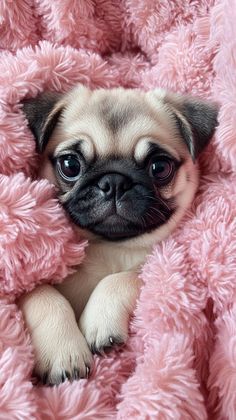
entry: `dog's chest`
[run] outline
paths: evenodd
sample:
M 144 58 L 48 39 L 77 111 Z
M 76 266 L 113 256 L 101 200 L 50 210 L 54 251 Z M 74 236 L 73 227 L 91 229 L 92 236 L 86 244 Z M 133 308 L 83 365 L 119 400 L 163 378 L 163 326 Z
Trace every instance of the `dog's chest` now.
M 90 276 L 92 275 L 100 278 L 100 279 L 110 274 L 126 271 L 139 269 L 138 268 L 145 260 L 148 250 L 143 248 L 125 248 L 127 247 L 111 243 L 99 243 L 97 244 L 91 244 L 88 248 L 86 257 L 84 262 L 83 267 L 90 272 Z
M 144 261 L 148 251 L 144 249 L 134 249 L 122 247 L 112 243 L 91 243 L 86 251 L 86 256 L 82 264 L 78 267 L 78 271 L 71 276 L 64 282 L 56 286 L 56 287 L 67 299 L 71 304 L 75 312 L 77 318 L 80 316 L 91 294 L 99 282 L 107 276 L 117 273 L 129 271 L 139 271 L 139 268 Z

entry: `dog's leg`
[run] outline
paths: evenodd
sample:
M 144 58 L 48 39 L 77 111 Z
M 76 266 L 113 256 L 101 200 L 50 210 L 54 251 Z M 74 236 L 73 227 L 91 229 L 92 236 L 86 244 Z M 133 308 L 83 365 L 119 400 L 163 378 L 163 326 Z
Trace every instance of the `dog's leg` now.
M 73 310 L 69 303 L 54 287 L 47 285 L 43 285 L 38 287 L 30 293 L 20 298 L 19 305 L 23 312 L 24 317 L 32 338 L 32 343 L 35 353 L 35 373 L 45 382 L 51 384 L 57 384 L 64 381 L 67 378 L 72 379 L 76 379 L 87 376 L 92 362 L 92 356 L 84 337 L 78 327 Z
M 105 348 L 110 347 L 116 344 L 120 344 L 126 341 L 128 336 L 128 328 L 129 318 L 135 307 L 135 303 L 138 296 L 141 284 L 141 280 L 139 280 L 136 272 L 123 272 L 110 275 L 100 281 L 92 293 L 79 320 L 79 326 L 85 337 L 89 345 L 92 352 L 101 352 Z

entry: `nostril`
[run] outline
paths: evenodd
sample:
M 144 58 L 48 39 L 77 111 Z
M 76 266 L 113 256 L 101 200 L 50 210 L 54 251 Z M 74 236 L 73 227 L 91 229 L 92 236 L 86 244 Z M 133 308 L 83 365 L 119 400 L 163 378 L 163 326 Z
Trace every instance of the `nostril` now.
M 99 189 L 103 194 L 105 197 L 109 198 L 116 195 L 117 198 L 119 198 L 128 190 L 132 188 L 132 181 L 128 178 L 123 175 L 114 173 L 115 174 L 108 174 L 103 176 L 98 180 L 97 185 Z
M 111 192 L 112 188 L 112 184 L 110 180 L 111 179 L 107 179 L 109 178 L 105 176 L 106 177 L 103 177 L 99 180 L 97 186 L 98 184 L 99 189 L 103 192 L 107 194 L 107 193 Z
M 108 192 L 110 191 L 111 187 L 110 183 L 107 181 L 106 181 L 100 185 L 99 186 L 99 187 L 102 191 L 107 193 Z

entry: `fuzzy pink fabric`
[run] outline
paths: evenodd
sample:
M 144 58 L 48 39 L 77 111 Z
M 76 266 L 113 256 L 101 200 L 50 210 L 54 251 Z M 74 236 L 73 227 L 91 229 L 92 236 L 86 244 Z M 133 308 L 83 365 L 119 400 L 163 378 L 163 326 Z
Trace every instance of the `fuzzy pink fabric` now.
M 236 3 L 231 0 L 164 1 L 160 0 L 1 0 L 0 7 L 0 295 L 0 419 L 71 419 L 161 419 L 185 420 L 190 419 L 236 419 L 236 128 Z M 29 337 L 25 331 L 21 315 L 14 302 L 15 297 L 43 282 L 59 281 L 83 258 L 85 243 L 76 243 L 72 230 L 54 197 L 53 188 L 45 181 L 32 181 L 28 177 L 33 175 L 37 163 L 32 136 L 29 131 L 19 103 L 23 98 L 33 96 L 46 89 L 64 91 L 79 81 L 93 87 L 104 86 L 141 87 L 148 90 L 158 86 L 180 92 L 187 92 L 219 100 L 222 105 L 219 117 L 220 122 L 215 138 L 201 158 L 202 179 L 200 189 L 191 210 L 180 227 L 169 239 L 155 247 L 141 271 L 144 284 L 131 327 L 132 334 L 127 345 L 104 358 L 96 358 L 92 378 L 49 388 L 32 386 L 31 380 L 33 354 Z

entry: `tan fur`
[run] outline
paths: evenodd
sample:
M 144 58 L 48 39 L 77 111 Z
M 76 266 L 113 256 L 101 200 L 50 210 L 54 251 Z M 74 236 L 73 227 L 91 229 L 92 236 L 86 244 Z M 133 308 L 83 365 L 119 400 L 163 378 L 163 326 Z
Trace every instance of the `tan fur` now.
M 138 162 L 147 152 L 147 145 L 150 140 L 162 146 L 175 157 L 184 159 L 184 163 L 181 167 L 172 183 L 161 190 L 163 198 L 175 197 L 178 209 L 168 223 L 151 233 L 122 242 L 110 243 L 76 227 L 80 236 L 91 239 L 85 260 L 78 270 L 61 284 L 54 287 L 48 286 L 41 286 L 22 298 L 20 302 L 32 339 L 35 350 L 36 363 L 35 370 L 41 377 L 48 371 L 48 383 L 59 383 L 61 379 L 61 372 L 67 371 L 73 378 L 73 370 L 78 368 L 80 378 L 86 375 L 86 366 L 90 366 L 92 362 L 89 346 L 99 348 L 109 343 L 109 337 L 115 337 L 122 342 L 126 340 L 128 335 L 128 320 L 134 309 L 141 282 L 138 275 L 141 266 L 154 243 L 166 238 L 177 225 L 191 203 L 198 185 L 198 168 L 193 162 L 171 116 L 170 110 L 164 101 L 165 91 L 144 92 L 120 89 L 90 91 L 81 85 L 63 97 L 57 106 L 64 106 L 62 118 L 56 127 L 42 157 L 42 163 L 39 175 L 57 185 L 57 181 L 48 156 L 52 154 L 56 155 L 63 150 L 67 150 L 73 142 L 83 139 L 82 150 L 87 157 L 92 157 L 95 153 L 102 157 L 114 153 L 124 156 L 133 154 Z M 120 120 L 120 128 L 115 131 L 117 121 L 112 121 L 112 115 L 108 113 L 115 111 L 121 114 L 125 107 L 129 116 L 128 121 Z M 62 202 L 74 191 L 68 187 L 60 197 Z M 110 118 L 111 128 L 108 124 Z

